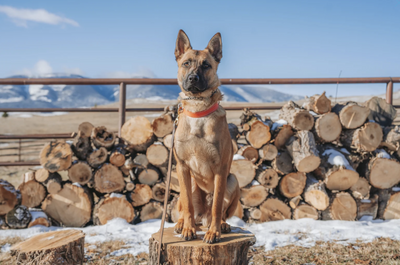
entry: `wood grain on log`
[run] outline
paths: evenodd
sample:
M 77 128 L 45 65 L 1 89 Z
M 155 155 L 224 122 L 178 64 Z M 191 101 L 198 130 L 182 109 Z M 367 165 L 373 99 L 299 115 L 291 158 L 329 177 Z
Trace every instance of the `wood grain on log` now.
M 82 122 L 78 127 L 78 132 L 81 137 L 83 137 L 87 138 L 91 136 L 94 125 L 93 125 L 89 122 Z
M 380 144 L 385 147 L 386 147 L 391 151 L 397 151 L 399 150 L 400 142 L 400 126 L 396 125 L 396 126 L 385 127 L 383 130 L 383 134 L 384 134 L 383 138 L 383 142 Z
M 166 135 L 163 139 L 163 142 L 164 146 L 168 148 L 169 149 L 171 149 L 172 145 L 172 134 L 170 134 Z
M 91 167 L 84 161 L 74 161 L 72 165 L 68 170 L 68 176 L 71 182 L 76 183 L 74 182 L 81 184 L 79 185 L 84 185 L 88 183 L 91 179 L 93 173 Z
M 71 146 L 71 150 L 72 149 L 75 156 L 82 160 L 86 160 L 88 156 L 89 156 L 93 149 L 92 150 L 91 139 L 88 137 L 82 137 L 78 132 L 78 135 L 74 138 L 73 143 Z
M 35 180 L 34 175 L 32 175 L 32 178 L 25 179 L 23 183 L 17 188 L 20 192 L 22 197 L 21 204 L 29 208 L 33 208 L 39 206 L 46 196 L 46 190 L 44 186 Z
M 159 174 L 156 168 L 154 167 L 149 166 L 149 168 L 145 169 L 139 171 L 138 177 L 138 181 L 143 184 L 146 184 L 152 186 L 159 180 Z
M 364 124 L 368 117 L 370 112 L 369 108 L 362 106 L 359 105 L 355 102 L 348 102 L 344 104 L 339 103 L 335 105 L 332 109 L 332 112 L 335 112 L 339 117 L 340 121 L 344 128 L 349 129 L 355 129 L 359 127 Z
M 146 155 L 149 162 L 151 164 L 155 166 L 165 166 L 168 162 L 169 153 L 166 147 L 165 147 L 160 143 L 158 141 L 158 143 L 151 145 L 147 148 Z
M 233 160 L 231 165 L 230 172 L 231 173 L 236 176 L 240 188 L 244 187 L 251 183 L 255 176 L 256 172 L 256 168 L 252 162 L 246 159 L 241 159 L 237 160 Z
M 298 196 L 302 194 L 306 184 L 306 179 L 307 179 L 305 174 L 301 172 L 294 172 L 286 175 L 282 178 L 279 184 L 279 189 L 282 195 L 288 198 L 292 198 Z
M 377 188 L 381 189 L 385 189 L 390 188 L 400 182 L 400 163 L 391 157 L 387 152 L 382 149 L 377 149 L 377 152 L 375 152 L 375 157 L 371 159 L 365 172 L 365 176 L 369 181 L 371 185 Z
M 268 198 L 265 202 L 260 205 L 259 209 L 262 211 L 262 215 L 260 219 L 261 222 L 271 221 L 275 221 L 287 219 L 291 219 L 291 209 L 282 201 L 276 198 Z
M 148 185 L 142 184 L 137 184 L 134 190 L 129 195 L 132 202 L 132 206 L 135 207 L 143 206 L 144 205 L 148 203 L 152 198 L 152 190 Z
M 152 125 L 153 130 L 156 137 L 160 137 L 161 138 L 171 133 L 172 133 L 173 125 L 174 121 L 171 114 L 169 112 L 158 117 L 153 120 Z
M 293 212 L 293 219 L 296 220 L 304 218 L 310 218 L 316 220 L 320 219 L 319 218 L 319 214 L 317 210 L 313 207 L 307 204 L 300 204 Z
M 153 128 L 150 122 L 147 118 L 140 116 L 136 116 L 125 122 L 121 130 L 121 137 L 128 142 L 133 149 L 137 152 L 143 152 L 154 142 L 155 138 Z
M 6 214 L 13 209 L 16 205 L 20 203 L 21 199 L 21 194 L 19 190 L 16 190 L 14 186 L 5 180 L 1 179 L 0 180 L 0 216 Z
M 93 213 L 93 223 L 96 225 L 104 225 L 109 221 L 115 218 L 120 218 L 125 219 L 128 223 L 132 222 L 135 216 L 135 212 L 131 204 L 129 203 L 124 195 L 120 194 L 114 195 L 106 198 L 101 198 L 94 208 Z
M 73 153 L 71 149 L 69 144 L 61 141 L 52 141 L 45 145 L 40 154 L 40 164 L 47 170 L 52 173 L 58 171 L 66 170 L 71 166 Z
M 289 202 L 289 206 L 293 209 L 295 209 L 299 204 L 302 199 L 303 198 L 299 195 L 300 196 L 293 197 Z
M 241 191 L 241 200 L 244 206 L 254 207 L 259 205 L 267 199 L 268 194 L 264 186 L 258 185 L 247 188 L 242 188 Z
M 351 130 L 344 130 L 340 138 L 341 143 L 346 147 L 355 149 L 359 152 L 371 152 L 377 149 L 381 143 L 383 138 L 383 134 L 382 129 L 377 123 L 372 122 L 368 122 L 361 127 L 357 129 Z
M 246 139 L 249 144 L 253 147 L 257 149 L 261 148 L 264 145 L 270 141 L 271 137 L 270 128 L 268 125 L 264 124 L 264 122 L 258 120 L 253 123 L 252 124 L 250 129 L 246 134 Z
M 332 112 L 331 113 L 327 113 L 320 116 L 316 117 L 315 126 L 315 132 L 316 138 L 318 141 L 323 143 L 328 142 L 332 142 L 339 139 L 340 135 L 342 131 L 342 126 L 339 119 L 338 115 Z
M 356 183 L 352 186 L 351 185 L 350 191 L 351 191 L 354 198 L 359 199 L 367 199 L 369 196 L 370 189 L 370 185 L 367 179 L 360 177 Z
M 155 184 L 152 188 L 153 199 L 158 200 L 156 201 L 164 202 L 165 196 L 166 187 L 165 183 L 161 183 L 163 182 Z
M 125 186 L 125 182 L 122 173 L 118 168 L 111 164 L 105 164 L 95 172 L 94 177 L 94 189 L 100 193 L 102 193 L 121 192 L 124 188 Z
M 268 145 L 265 145 L 258 150 L 258 154 L 259 158 L 263 160 L 264 161 L 271 161 L 275 159 L 278 154 L 278 150 L 276 146 L 270 144 L 266 144 Z
M 349 193 L 345 192 L 338 192 L 340 193 L 333 194 L 331 200 L 332 198 L 332 202 L 330 206 L 327 210 L 331 219 L 335 220 L 354 221 L 357 216 L 357 205 L 355 201 L 351 195 Z
M 308 98 L 307 97 L 307 101 L 303 104 L 303 108 L 304 108 L 309 111 L 312 111 L 318 114 L 322 114 L 329 113 L 331 110 L 331 100 L 327 98 L 324 91 L 321 95 L 315 95 Z

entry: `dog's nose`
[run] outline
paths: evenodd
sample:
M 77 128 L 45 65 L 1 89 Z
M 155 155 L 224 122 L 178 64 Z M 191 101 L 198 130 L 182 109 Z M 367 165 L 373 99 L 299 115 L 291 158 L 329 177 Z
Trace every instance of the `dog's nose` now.
M 199 80 L 199 76 L 195 74 L 190 74 L 192 75 L 189 75 L 188 79 L 190 83 L 197 83 Z

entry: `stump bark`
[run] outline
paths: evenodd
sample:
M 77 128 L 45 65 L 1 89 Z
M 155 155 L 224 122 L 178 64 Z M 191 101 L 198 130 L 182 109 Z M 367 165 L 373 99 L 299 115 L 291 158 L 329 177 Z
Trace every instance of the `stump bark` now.
M 370 112 L 370 109 L 366 107 L 358 105 L 356 102 L 348 102 L 344 104 L 337 104 L 332 108 L 332 112 L 335 112 L 339 117 L 340 121 L 344 128 L 349 129 L 355 129 L 359 127 L 364 124 L 368 117 Z
M 71 166 L 73 153 L 69 144 L 61 141 L 52 141 L 48 144 L 46 144 L 40 154 L 40 164 L 47 170 L 52 173 L 58 171 L 66 170 Z
M 133 220 L 135 216 L 135 212 L 132 206 L 128 201 L 124 195 L 120 194 L 113 194 L 109 197 L 105 198 L 101 198 L 94 208 L 93 213 L 93 223 L 96 225 L 104 225 L 109 221 L 115 218 L 120 218 L 125 219 L 129 224 Z
M 290 139 L 286 145 L 287 149 L 289 153 L 293 159 L 294 164 L 298 171 L 302 172 L 307 173 L 314 171 L 320 164 L 321 160 L 320 160 L 314 137 L 312 133 L 308 131 L 299 131 L 296 136 L 294 136 Z
M 244 265 L 248 264 L 247 254 L 249 247 L 255 244 L 256 240 L 255 236 L 249 232 L 240 228 L 234 228 L 232 233 L 222 234 L 220 243 L 210 244 L 204 243 L 202 242 L 203 234 L 208 230 L 204 227 L 197 229 L 203 232 L 197 236 L 198 240 L 186 241 L 176 236 L 174 232 L 174 228 L 166 228 L 164 232 L 161 259 L 161 264 L 178 265 L 190 265 L 195 264 L 212 265 L 216 264 L 225 265 Z M 149 257 L 151 265 L 158 265 L 158 253 L 160 234 L 160 232 L 153 234 L 149 241 Z
M 134 151 L 139 152 L 145 152 L 148 147 L 154 142 L 155 138 L 153 128 L 150 122 L 147 118 L 140 116 L 136 116 L 125 122 L 121 130 L 121 137 L 128 142 L 130 146 Z
M 288 103 L 284 105 L 280 111 L 279 118 L 284 120 L 288 122 L 294 129 L 299 130 L 304 130 L 308 131 L 312 129 L 314 124 L 314 119 L 312 115 L 306 110 L 301 108 L 295 103 L 293 101 L 289 101 Z

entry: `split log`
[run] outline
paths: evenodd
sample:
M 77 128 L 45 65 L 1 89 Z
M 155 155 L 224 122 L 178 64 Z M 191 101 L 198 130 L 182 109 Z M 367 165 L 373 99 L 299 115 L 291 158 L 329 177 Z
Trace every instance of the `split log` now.
M 293 198 L 289 201 L 289 206 L 293 209 L 295 209 L 299 204 L 302 199 L 303 198 L 299 195 L 300 196 L 297 196 Z
M 365 199 L 369 198 L 370 186 L 368 180 L 364 178 L 360 177 L 356 183 L 352 186 L 351 185 L 350 191 L 351 191 L 354 198 L 359 199 Z
M 308 131 L 299 131 L 296 136 L 294 136 L 290 139 L 286 145 L 287 149 L 289 153 L 293 159 L 294 164 L 298 171 L 308 173 L 315 170 L 320 164 L 321 160 L 320 160 L 314 137 L 312 133 Z
M 289 125 L 282 125 L 284 126 L 280 127 L 275 131 L 274 144 L 279 150 L 282 149 L 284 149 L 286 146 L 287 141 L 294 135 L 294 133 L 291 126 Z
M 154 219 L 160 219 L 162 218 L 163 208 L 162 204 L 158 202 L 152 201 L 154 202 L 150 202 L 143 206 L 140 212 L 140 220 L 143 222 L 147 220 Z
M 150 122 L 147 118 L 140 116 L 135 116 L 129 120 L 122 126 L 121 133 L 121 137 L 128 142 L 131 148 L 137 152 L 143 152 L 154 142 L 155 138 L 153 128 Z
M 292 159 L 288 151 L 281 151 L 277 156 L 272 162 L 272 166 L 275 171 L 282 175 L 285 175 L 290 173 L 294 171 L 293 165 L 292 163 Z
M 359 127 L 364 124 L 368 117 L 370 113 L 370 109 L 367 107 L 361 106 L 359 105 L 355 102 L 348 102 L 344 104 L 339 103 L 335 105 L 332 109 L 332 112 L 336 113 L 339 117 L 340 121 L 344 128 L 349 129 L 355 129 Z
M 20 203 L 21 199 L 21 194 L 19 190 L 16 190 L 14 186 L 5 180 L 1 179 L 0 180 L 0 216 L 6 214 L 13 209 L 16 205 Z
M 29 208 L 33 208 L 39 206 L 46 196 L 46 190 L 44 186 L 35 180 L 34 173 L 35 172 L 27 172 L 26 174 L 25 172 L 23 183 L 18 187 L 18 191 L 19 189 L 22 197 L 21 204 Z
M 6 214 L 5 219 L 6 223 L 10 229 L 19 229 L 26 228 L 30 222 L 32 218 L 31 214 L 26 206 L 22 205 L 17 205 L 17 206 Z
M 38 225 L 49 227 L 51 226 L 51 223 L 49 219 L 45 213 L 42 210 L 38 209 L 31 209 L 29 210 L 32 217 L 32 218 L 28 226 L 28 228 Z
M 97 148 L 105 147 L 107 150 L 111 150 L 111 149 L 114 145 L 116 138 L 115 134 L 112 132 L 108 132 L 106 127 L 104 126 L 100 126 L 98 127 L 94 127 L 92 131 L 91 137 L 93 145 Z
M 347 190 L 355 184 L 359 180 L 359 175 L 350 164 L 345 155 L 341 152 L 335 149 L 331 148 L 326 148 L 322 154 L 322 161 L 320 167 L 314 172 L 316 177 L 321 180 L 325 182 L 326 186 L 329 190 Z
M 331 198 L 332 202 L 330 206 L 322 213 L 323 220 L 335 220 L 354 221 L 357 216 L 357 205 L 354 199 L 349 193 L 345 192 L 338 192 L 340 193 L 333 194 Z
M 92 150 L 91 139 L 88 137 L 84 137 L 80 135 L 80 133 L 78 133 L 78 135 L 75 137 L 71 146 L 71 148 L 76 157 L 77 157 L 82 160 L 86 160 L 88 156 L 89 156 L 93 149 Z
M 375 187 L 381 189 L 387 189 L 392 187 L 400 182 L 400 163 L 396 160 L 392 158 L 389 154 L 382 149 L 377 149 L 373 158 L 369 162 L 365 169 L 364 173 L 370 184 Z
M 115 218 L 120 218 L 125 219 L 128 223 L 132 222 L 135 216 L 135 212 L 132 206 L 128 201 L 124 195 L 112 193 L 110 197 L 105 198 L 101 198 L 95 206 L 93 212 L 93 221 L 94 225 L 104 225 L 109 221 Z
M 152 125 L 153 130 L 156 137 L 160 137 L 161 138 L 167 135 L 172 133 L 173 125 L 174 121 L 171 114 L 169 112 L 158 117 L 153 120 Z
M 256 178 L 259 183 L 263 186 L 268 189 L 272 189 L 276 188 L 279 182 L 280 178 L 278 174 L 275 170 L 271 168 L 268 168 L 260 172 Z
M 152 198 L 152 190 L 148 185 L 142 184 L 137 184 L 134 190 L 128 195 L 130 198 L 133 207 L 137 207 L 142 206 L 148 203 Z
M 362 220 L 365 218 L 376 219 L 378 210 L 378 196 L 376 195 L 369 199 L 358 199 L 356 203 L 357 203 L 357 209 L 358 207 L 357 214 L 357 220 Z
M 118 168 L 113 165 L 109 164 L 105 164 L 95 172 L 94 177 L 94 187 L 97 192 L 101 193 L 105 193 L 120 192 L 124 189 L 125 185 L 125 182 L 122 173 Z
M 256 240 L 254 235 L 247 231 L 243 230 L 226 234 L 222 234 L 220 242 L 212 244 L 205 243 L 200 240 L 196 240 L 184 242 L 178 238 L 178 240 L 174 232 L 174 228 L 166 228 L 164 232 L 161 256 L 161 263 L 158 263 L 158 253 L 160 234 L 158 233 L 153 234 L 150 239 L 149 248 L 149 265 L 167 264 L 171 265 L 186 264 L 228 264 L 237 265 L 248 264 L 248 260 L 247 256 L 249 247 L 254 244 Z M 207 228 L 199 228 L 204 235 L 207 231 Z
M 271 161 L 275 159 L 278 154 L 278 150 L 276 146 L 270 144 L 266 144 L 268 145 L 265 145 L 258 150 L 258 157 L 264 161 Z
M 175 223 L 179 220 L 180 214 L 178 208 L 178 202 L 179 198 L 178 196 L 174 196 L 174 197 L 170 202 L 167 207 L 167 213 L 166 220 L 168 220 L 170 222 Z
M 281 194 L 289 199 L 300 195 L 303 193 L 306 183 L 306 179 L 307 179 L 305 174 L 301 172 L 294 172 L 286 175 L 282 178 L 279 184 L 279 189 Z
M 116 167 L 120 167 L 124 165 L 126 160 L 125 156 L 126 154 L 126 150 L 125 150 L 123 145 L 116 145 L 111 152 L 110 157 L 109 159 L 111 164 L 115 165 Z
M 170 134 L 166 135 L 163 139 L 163 142 L 164 146 L 168 148 L 169 149 L 171 149 L 172 145 L 172 134 Z
M 156 201 L 164 202 L 165 194 L 166 190 L 166 186 L 165 183 L 157 183 L 152 187 L 152 191 L 153 199 L 158 200 Z
M 18 264 L 83 264 L 84 260 L 84 242 L 85 234 L 79 230 L 62 230 L 60 231 L 56 231 L 44 233 L 34 236 L 25 241 L 12 246 L 11 251 L 12 256 L 16 257 Z
M 166 147 L 163 146 L 160 142 L 156 142 L 156 143 L 149 146 L 146 152 L 146 155 L 148 160 L 150 164 L 160 167 L 161 166 L 165 166 L 168 162 L 169 153 Z
M 86 162 L 82 161 L 74 161 L 74 162 L 68 171 L 68 176 L 72 183 L 79 183 L 80 185 L 84 185 L 88 183 L 91 180 L 92 176 L 92 170 L 91 168 Z
M 279 118 L 284 120 L 288 122 L 294 129 L 299 130 L 304 130 L 308 131 L 312 129 L 314 125 L 314 119 L 312 115 L 306 110 L 301 108 L 295 103 L 293 101 L 289 101 L 288 103 L 284 105 L 280 111 Z
M 258 150 L 248 145 L 244 145 L 246 146 L 242 146 L 237 152 L 237 154 L 238 154 L 249 160 L 254 163 L 256 163 L 257 162 L 259 158 L 259 154 Z
M 40 164 L 47 170 L 52 173 L 58 171 L 67 170 L 71 166 L 73 153 L 69 144 L 61 141 L 51 141 L 50 143 L 46 144 L 40 154 Z
M 339 139 L 340 135 L 342 131 L 342 126 L 339 119 L 338 115 L 332 112 L 331 113 L 327 113 L 316 117 L 315 125 L 314 130 L 316 138 L 319 142 L 325 143 L 328 142 L 332 142 Z
M 305 103 L 304 102 L 302 107 L 309 111 L 312 111 L 318 114 L 322 114 L 329 113 L 331 110 L 331 99 L 327 98 L 324 91 L 321 95 L 316 95 L 309 97 Z
M 344 130 L 340 138 L 341 143 L 346 147 L 355 149 L 359 152 L 371 152 L 377 149 L 381 143 L 383 138 L 383 134 L 382 129 L 377 123 L 369 122 L 357 129 L 351 130 Z
M 42 205 L 42 210 L 50 217 L 58 222 L 62 225 L 69 227 L 82 227 L 88 223 L 91 219 L 93 200 L 92 194 L 85 188 L 81 187 L 79 184 L 75 184 L 65 183 L 62 190 L 55 194 L 49 194 L 43 202 Z
M 90 122 L 82 122 L 78 127 L 78 135 L 79 133 L 80 137 L 89 138 L 91 136 L 92 132 L 92 131 L 94 127 Z
M 384 134 L 383 138 L 383 142 L 380 144 L 385 147 L 386 147 L 391 151 L 398 151 L 400 146 L 400 126 L 396 125 L 396 126 L 385 127 L 383 130 L 383 134 Z
M 152 186 L 159 180 L 159 174 L 158 170 L 154 167 L 149 165 L 150 166 L 146 169 L 143 169 L 139 171 L 138 176 L 138 180 L 140 183 Z
M 329 206 L 330 200 L 325 188 L 325 183 L 316 180 L 311 174 L 307 174 L 307 177 L 306 186 L 304 190 L 303 197 L 305 201 L 306 202 L 318 210 L 324 210 Z
M 264 145 L 269 142 L 271 138 L 270 127 L 267 125 L 262 121 L 257 120 L 258 121 L 253 122 L 250 129 L 246 134 L 246 139 L 249 144 L 253 147 L 257 149 L 261 148 Z
M 316 220 L 320 219 L 319 218 L 319 214 L 317 210 L 313 207 L 307 204 L 302 204 L 295 208 L 295 209 L 293 212 L 293 218 L 294 220 L 298 220 L 304 218 L 310 218 Z
M 108 157 L 108 153 L 106 148 L 102 147 L 101 148 L 94 150 L 89 156 L 87 160 L 87 161 L 91 167 L 96 169 L 97 168 L 101 166 L 102 164 L 106 163 Z
M 240 159 L 236 160 L 233 160 L 231 165 L 230 172 L 231 173 L 236 176 L 240 188 L 244 187 L 251 183 L 255 176 L 256 172 L 256 168 L 252 162 L 246 159 Z
M 249 188 L 242 188 L 241 191 L 241 200 L 244 206 L 254 207 L 259 205 L 267 199 L 268 194 L 265 188 L 266 187 L 264 187 L 260 185 L 256 185 Z
M 268 198 L 265 202 L 260 205 L 259 209 L 261 210 L 262 214 L 261 219 L 260 217 L 260 222 L 273 221 L 277 221 L 287 219 L 291 219 L 291 209 L 282 201 L 276 198 Z
M 372 120 L 378 123 L 379 125 L 384 126 L 388 126 L 392 125 L 392 124 L 395 119 L 397 115 L 397 112 L 395 108 L 391 104 L 387 103 L 385 99 L 377 97 L 373 97 L 363 104 L 368 108 L 370 109 L 370 113 L 368 117 L 368 120 Z

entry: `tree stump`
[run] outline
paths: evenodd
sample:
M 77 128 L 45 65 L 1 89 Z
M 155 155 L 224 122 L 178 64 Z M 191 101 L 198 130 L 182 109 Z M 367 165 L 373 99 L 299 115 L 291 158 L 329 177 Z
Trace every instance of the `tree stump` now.
M 52 141 L 48 144 L 46 144 L 40 154 L 40 164 L 47 170 L 52 173 L 58 171 L 66 170 L 71 166 L 73 153 L 71 149 L 70 145 L 62 141 Z
M 54 265 L 73 264 L 83 264 L 84 260 L 84 244 L 85 234 L 79 230 L 62 230 L 52 232 L 42 233 L 26 240 L 11 247 L 11 255 L 16 257 L 18 264 L 50 264 Z
M 249 247 L 255 244 L 256 240 L 255 236 L 248 231 L 240 228 L 232 227 L 232 233 L 222 234 L 220 243 L 211 244 L 203 243 L 202 239 L 207 229 L 203 227 L 199 228 L 197 239 L 190 241 L 185 241 L 174 234 L 174 228 L 168 228 L 164 230 L 163 241 L 161 256 L 161 264 L 176 265 L 188 265 L 195 264 L 212 265 L 216 264 L 225 265 L 248 265 L 247 254 Z M 149 241 L 149 253 L 150 265 L 158 265 L 158 252 L 160 232 L 153 234 Z
M 339 117 L 340 121 L 344 128 L 349 129 L 355 129 L 359 127 L 364 124 L 368 117 L 370 113 L 370 109 L 367 107 L 361 106 L 359 105 L 355 102 L 348 102 L 344 104 L 337 104 L 332 108 L 332 112 L 335 112 Z
M 314 119 L 312 115 L 307 110 L 300 108 L 297 104 L 292 101 L 289 101 L 288 103 L 284 105 L 280 111 L 279 118 L 284 120 L 288 122 L 294 129 L 299 130 L 304 130 L 308 131 L 312 129 L 314 124 Z

